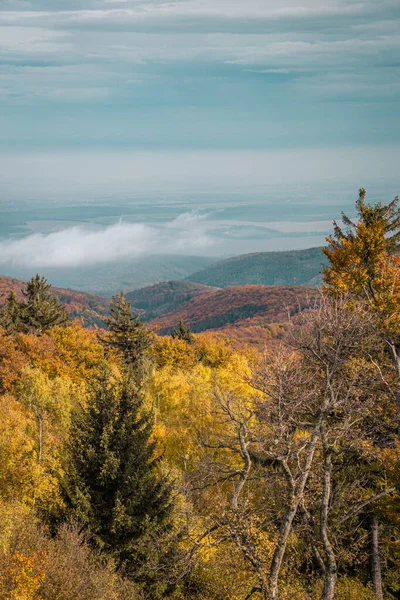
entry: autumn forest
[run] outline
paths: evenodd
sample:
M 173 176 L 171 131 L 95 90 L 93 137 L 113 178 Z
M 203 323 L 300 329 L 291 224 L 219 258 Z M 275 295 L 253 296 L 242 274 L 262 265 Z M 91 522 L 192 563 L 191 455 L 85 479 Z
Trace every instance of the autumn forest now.
M 61 298 L 44 278 L 36 274 L 19 293 L 5 289 L 0 319 L 0 596 L 4 600 L 392 600 L 400 598 L 400 210 L 398 200 L 370 205 L 362 188 L 356 206 L 356 220 L 339 215 L 320 260 L 324 263 L 321 287 L 309 294 L 303 287 L 280 290 L 246 286 L 233 291 L 190 289 L 190 304 L 179 320 L 156 315 L 154 324 L 145 323 L 122 291 L 103 307 L 104 324 L 91 320 L 86 327 L 65 308 L 67 293 Z M 251 307 L 240 313 L 243 328 L 253 325 L 267 333 L 253 343 L 226 317 L 219 317 L 215 307 L 221 301 L 238 311 L 240 295 L 253 298 Z M 207 322 L 200 317 L 206 301 L 210 307 Z M 280 325 L 273 325 L 268 310 L 279 316 Z M 193 313 L 197 320 L 191 328 L 187 322 Z M 215 327 L 226 326 L 222 336 Z

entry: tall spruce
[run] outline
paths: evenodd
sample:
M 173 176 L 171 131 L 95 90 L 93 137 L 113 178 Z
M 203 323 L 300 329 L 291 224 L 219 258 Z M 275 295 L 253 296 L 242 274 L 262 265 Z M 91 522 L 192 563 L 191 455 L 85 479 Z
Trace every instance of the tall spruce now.
M 0 319 L 1 325 L 5 328 L 8 333 L 31 333 L 39 335 L 45 332 L 55 326 L 63 326 L 67 325 L 70 319 L 64 307 L 60 304 L 58 300 L 51 290 L 51 286 L 44 277 L 37 274 L 26 284 L 26 288 L 22 292 L 24 299 L 20 301 L 17 299 L 14 292 L 10 292 L 6 299 L 5 304 L 0 315 Z
M 157 474 L 156 467 L 158 459 L 154 457 L 155 443 L 152 439 L 153 417 L 143 409 L 143 401 L 132 378 L 128 376 L 122 382 L 113 380 L 110 374 L 104 373 L 95 384 L 94 391 L 88 406 L 73 414 L 69 449 L 71 468 L 69 487 L 69 496 L 76 515 L 91 533 L 98 546 L 114 556 L 118 569 L 139 580 L 144 577 L 141 567 L 146 560 L 146 550 L 143 543 L 167 524 L 172 505 L 170 485 L 165 478 Z
M 122 355 L 124 362 L 133 374 L 137 382 L 141 380 L 143 376 L 143 370 L 146 354 L 152 343 L 152 336 L 151 332 L 147 330 L 141 321 L 139 315 L 133 315 L 130 302 L 126 300 L 123 291 L 122 293 L 113 296 L 111 303 L 111 312 L 110 317 L 107 321 L 107 325 L 110 333 L 109 337 L 105 340 L 106 345 L 114 348 Z

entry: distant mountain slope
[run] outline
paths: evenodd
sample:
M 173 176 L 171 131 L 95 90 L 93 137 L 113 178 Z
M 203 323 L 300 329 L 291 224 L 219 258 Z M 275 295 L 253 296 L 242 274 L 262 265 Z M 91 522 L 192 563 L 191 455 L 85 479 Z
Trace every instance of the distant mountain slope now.
M 93 295 L 75 291 L 69 289 L 53 288 L 54 293 L 65 306 L 67 311 L 72 318 L 82 319 L 85 327 L 90 327 L 96 325 L 100 327 L 104 327 L 110 308 L 108 299 L 103 298 Z M 21 292 L 25 282 L 8 277 L 0 276 L 0 307 L 3 305 L 5 297 L 9 292 L 13 290 L 19 298 L 23 297 Z
M 311 248 L 306 250 L 258 253 L 241 255 L 215 263 L 187 277 L 187 280 L 209 286 L 222 287 L 245 285 L 251 284 L 258 285 L 304 285 L 313 287 L 319 285 L 321 279 L 320 274 L 322 266 L 327 262 L 320 248 Z
M 209 287 L 187 281 L 169 281 L 160 283 L 134 291 L 126 293 L 126 297 L 134 307 L 145 310 L 142 316 L 143 320 L 148 321 L 173 310 L 194 297 L 210 289 Z
M 132 290 L 152 285 L 161 281 L 178 280 L 185 279 L 191 274 L 215 262 L 215 258 L 196 256 L 164 255 L 156 255 L 92 266 L 79 266 L 71 268 L 41 268 L 40 273 L 56 286 L 72 289 L 107 297 L 123 290 Z M 6 274 L 19 279 L 30 279 L 34 274 L 31 269 L 9 268 Z
M 306 306 L 310 297 L 315 296 L 315 290 L 304 287 L 263 286 L 247 285 L 214 290 L 205 290 L 198 294 L 190 300 L 178 306 L 174 310 L 154 319 L 150 323 L 161 334 L 171 333 L 181 319 L 190 326 L 193 332 L 200 332 L 212 329 L 226 333 L 227 327 L 234 338 L 234 329 L 238 330 L 242 327 L 250 328 L 255 326 L 266 329 L 268 324 L 287 322 L 288 313 L 294 314 Z M 261 334 L 257 337 L 262 338 Z

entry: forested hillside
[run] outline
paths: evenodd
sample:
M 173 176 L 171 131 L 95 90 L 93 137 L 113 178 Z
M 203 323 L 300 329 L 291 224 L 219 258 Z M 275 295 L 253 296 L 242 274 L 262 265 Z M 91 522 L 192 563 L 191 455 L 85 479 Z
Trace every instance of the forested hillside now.
M 196 296 L 209 289 L 207 286 L 186 281 L 168 281 L 126 293 L 126 297 L 130 302 L 132 306 L 143 310 L 142 320 L 148 321 L 160 315 L 171 311 Z
M 82 321 L 85 327 L 97 326 L 104 327 L 106 318 L 109 314 L 110 306 L 110 301 L 104 298 L 68 289 L 54 288 L 54 292 L 58 299 L 62 302 L 71 318 L 76 318 Z M 0 308 L 3 306 L 6 295 L 13 290 L 18 298 L 22 298 L 22 290 L 25 286 L 25 282 L 8 277 L 0 276 Z
M 245 285 L 249 284 L 262 285 L 287 286 L 299 285 L 306 286 L 317 286 L 322 282 L 321 273 L 322 268 L 326 263 L 326 258 L 323 254 L 321 248 L 309 248 L 311 249 L 282 252 L 267 252 L 241 255 L 225 260 L 217 262 L 187 277 L 188 280 L 205 285 L 217 287 L 223 287 Z
M 249 332 L 252 325 L 264 327 L 264 332 L 257 331 L 263 340 L 272 337 L 268 324 L 288 322 L 289 318 L 301 310 L 312 301 L 316 294 L 313 289 L 302 287 L 288 287 L 247 285 L 220 289 L 204 289 L 189 300 L 179 305 L 173 310 L 154 319 L 149 323 L 161 334 L 171 333 L 181 320 L 191 328 L 194 333 L 210 330 L 217 330 L 221 332 L 233 331 L 232 327 L 224 329 L 225 327 L 234 325 L 238 333 L 242 326 Z
M 346 230 L 336 224 L 324 250 L 328 263 L 323 273 L 323 288 L 314 301 L 303 288 L 255 286 L 202 291 L 184 304 L 192 309 L 175 313 L 182 318 L 173 324 L 171 314 L 159 317 L 159 324 L 174 328 L 171 335 L 158 336 L 141 322 L 123 293 L 113 296 L 106 329 L 86 329 L 72 319 L 45 278 L 35 275 L 20 292 L 19 281 L 5 298 L 0 317 L 0 599 L 15 600 L 397 600 L 400 592 L 400 212 L 397 199 L 387 205 L 369 205 L 361 189 L 355 223 L 343 216 Z M 187 323 L 194 314 L 193 328 L 205 326 L 200 313 L 222 331 L 229 326 L 233 334 L 237 317 L 265 327 L 266 306 L 277 319 L 284 318 L 283 296 L 294 319 L 281 331 L 280 340 L 260 348 L 206 333 L 193 333 Z

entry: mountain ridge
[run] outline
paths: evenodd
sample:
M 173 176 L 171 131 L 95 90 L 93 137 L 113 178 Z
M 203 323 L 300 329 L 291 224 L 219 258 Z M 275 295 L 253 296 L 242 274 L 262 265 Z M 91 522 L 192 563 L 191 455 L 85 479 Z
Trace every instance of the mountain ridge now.
M 171 334 L 181 319 L 195 333 L 210 331 L 230 337 L 235 337 L 248 341 L 264 341 L 276 336 L 270 325 L 281 326 L 288 323 L 288 317 L 297 313 L 307 306 L 318 293 L 316 289 L 300 286 L 278 286 L 248 285 L 246 286 L 235 286 L 219 289 L 206 289 L 173 309 L 149 321 L 149 325 L 161 335 Z
M 204 285 L 223 288 L 231 286 L 246 285 L 288 285 L 316 287 L 322 282 L 321 271 L 327 260 L 322 252 L 322 247 L 316 247 L 303 250 L 298 250 L 250 253 L 236 256 L 216 262 L 188 276 L 185 280 Z

